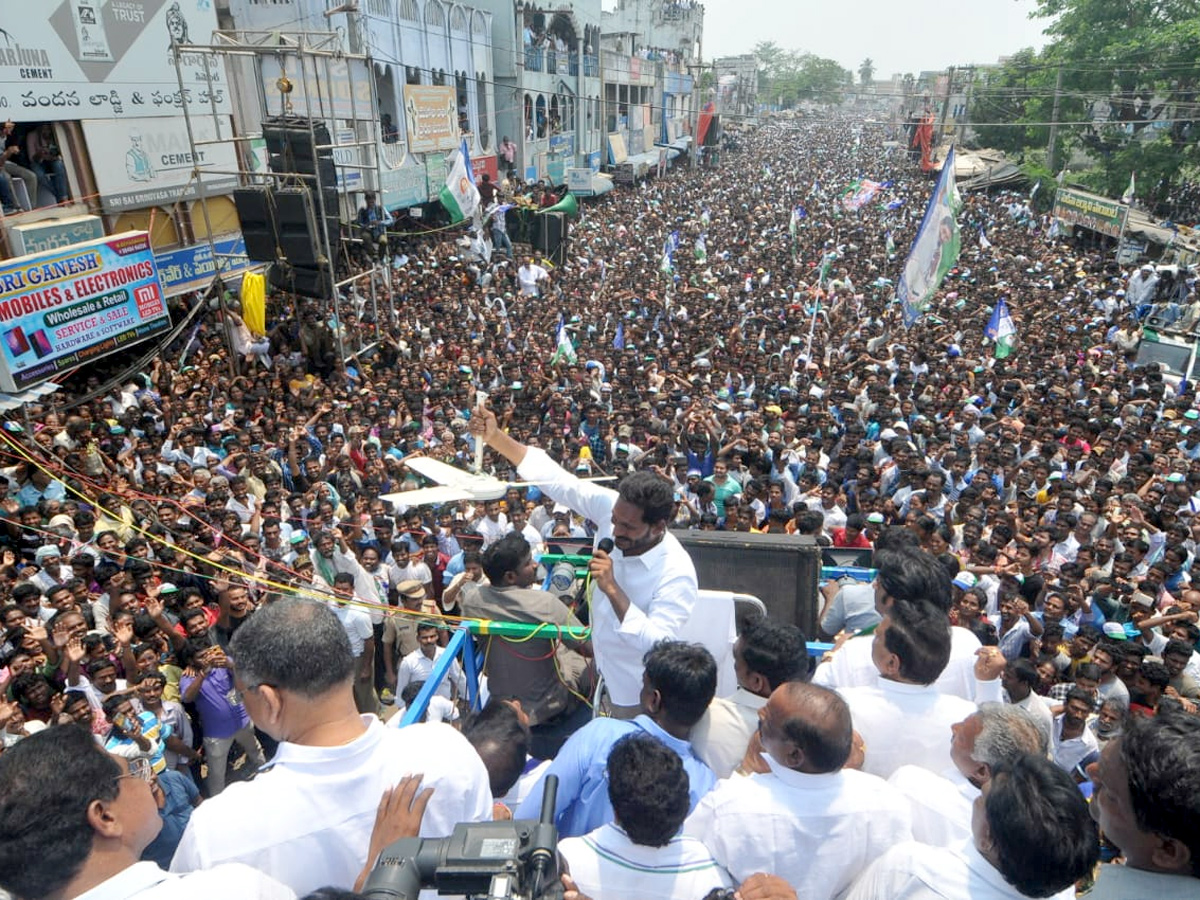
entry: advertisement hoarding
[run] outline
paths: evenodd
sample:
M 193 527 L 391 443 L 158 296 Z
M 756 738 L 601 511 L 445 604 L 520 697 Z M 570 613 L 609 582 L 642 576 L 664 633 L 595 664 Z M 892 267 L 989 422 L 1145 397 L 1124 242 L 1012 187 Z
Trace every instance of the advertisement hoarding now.
M 403 89 L 405 129 L 410 153 L 422 153 L 454 150 L 458 145 L 460 140 L 455 92 L 453 87 L 443 86 L 405 85 Z
M 154 255 L 164 293 L 169 297 L 195 290 L 202 290 L 207 288 L 220 269 L 220 273 L 227 278 L 238 275 L 255 265 L 247 257 L 243 238 L 239 235 L 218 238 L 213 242 L 217 256 L 213 256 L 213 247 L 206 243 Z
M 196 117 L 191 121 L 197 145 L 194 160 L 184 118 L 147 119 L 86 121 L 83 125 L 102 206 L 107 213 L 192 199 L 198 195 L 197 181 L 193 176 L 193 168 L 236 172 L 239 167 L 233 143 L 200 146 L 202 142 L 218 139 L 217 128 L 211 117 Z M 237 175 L 204 175 L 204 183 L 208 195 L 231 192 L 237 185 Z M 222 138 L 229 138 L 232 132 L 230 120 L 222 118 Z
M 171 42 L 207 44 L 218 24 L 213 0 L 48 0 L 33 4 L 25 0 L 0 0 L 0 116 L 23 122 L 175 116 L 185 103 L 198 112 L 230 112 L 229 90 L 223 65 L 213 56 L 183 53 L 180 60 L 184 86 L 181 93 Z
M 170 320 L 147 232 L 129 232 L 58 251 L 10 259 L 0 265 L 0 388 L 10 392 L 22 390 L 62 372 L 107 355 L 170 328 Z
M 7 229 L 11 251 L 18 256 L 61 249 L 85 241 L 98 239 L 104 236 L 103 221 L 97 216 L 86 215 L 57 219 L 46 220 L 26 225 L 14 225 Z
M 1124 229 L 1127 208 L 1119 202 L 1081 191 L 1059 188 L 1056 193 L 1053 211 L 1054 217 L 1073 225 L 1077 225 L 1115 238 L 1120 237 Z
M 426 203 L 430 197 L 425 166 L 414 164 L 390 169 L 381 169 L 380 178 L 382 199 L 385 209 L 391 212 L 401 208 L 408 208 Z

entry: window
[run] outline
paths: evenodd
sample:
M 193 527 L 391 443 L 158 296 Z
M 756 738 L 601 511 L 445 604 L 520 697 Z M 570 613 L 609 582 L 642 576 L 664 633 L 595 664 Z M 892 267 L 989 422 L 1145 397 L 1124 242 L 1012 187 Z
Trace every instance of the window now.
M 539 94 L 535 106 L 536 128 L 536 137 L 540 139 L 545 137 L 547 132 L 548 118 L 546 100 L 544 96 Z
M 451 30 L 460 33 L 466 33 L 468 29 L 467 17 L 465 12 L 462 7 L 456 6 L 452 9 L 451 18 Z
M 523 102 L 524 108 L 525 136 L 527 140 L 534 138 L 534 127 L 533 123 L 534 119 L 533 106 L 533 102 L 530 94 L 526 93 Z
M 485 16 L 482 12 L 476 11 L 472 18 L 472 33 L 475 38 L 486 39 L 488 31 L 487 26 L 487 20 Z
M 425 20 L 426 24 L 432 27 L 445 28 L 445 15 L 441 4 L 435 0 L 429 0 L 425 10 Z
M 398 10 L 397 14 L 399 19 L 414 22 L 419 22 L 421 17 L 415 0 L 399 0 Z

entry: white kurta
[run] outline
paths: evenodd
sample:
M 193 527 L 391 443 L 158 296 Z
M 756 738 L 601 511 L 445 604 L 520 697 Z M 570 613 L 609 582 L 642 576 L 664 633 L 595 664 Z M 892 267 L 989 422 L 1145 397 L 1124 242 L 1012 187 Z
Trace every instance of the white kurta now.
M 732 640 L 728 619 L 697 614 L 698 592 L 696 570 L 688 553 L 673 535 L 667 532 L 660 543 L 639 557 L 625 557 L 618 548 L 611 551 L 614 577 L 631 602 L 623 621 L 619 620 L 608 597 L 595 587 L 591 603 L 592 642 L 596 661 L 613 703 L 623 706 L 637 706 L 642 686 L 643 657 L 659 640 L 670 639 L 703 643 L 718 660 L 727 657 Z M 595 543 L 612 536 L 611 511 L 618 497 L 617 491 L 575 477 L 558 466 L 539 448 L 530 448 L 518 469 L 519 476 L 538 485 L 546 494 L 596 523 Z
M 971 842 L 951 848 L 938 848 L 911 841 L 894 847 L 872 865 L 854 885 L 844 900 L 969 900 L 1025 900 L 1025 896 L 1005 880 L 1002 874 L 981 855 Z M 1072 884 L 1052 896 L 1049 900 L 1073 900 L 1075 894 Z
M 999 678 L 981 682 L 974 675 L 975 654 L 982 647 L 977 638 L 966 628 L 951 627 L 951 653 L 949 663 L 934 684 L 940 692 L 979 703 L 989 701 L 1002 702 L 1002 686 Z M 878 671 L 871 658 L 872 636 L 865 635 L 850 640 L 826 662 L 819 665 L 813 674 L 813 683 L 834 689 L 874 685 L 878 676 Z
M 325 885 L 350 889 L 364 864 L 381 794 L 412 772 L 424 773 L 424 786 L 435 788 L 421 826 L 421 836 L 447 836 L 458 822 L 490 820 L 492 808 L 488 775 L 477 753 L 457 730 L 442 724 L 413 725 L 402 729 L 388 729 L 375 716 L 362 716 L 368 731 L 346 746 L 312 747 L 282 742 L 269 767 L 253 781 L 229 785 L 223 793 L 195 809 L 172 863 L 172 872 L 193 872 L 227 862 L 244 862 L 287 885 L 300 896 Z
M 838 688 L 850 709 L 854 728 L 862 737 L 866 747 L 863 771 L 888 779 L 902 765 L 919 765 L 937 774 L 953 766 L 950 752 L 953 724 L 963 721 L 977 710 L 976 704 L 957 696 L 940 693 L 936 686 L 915 685 L 887 680 L 877 676 L 875 687 Z
M 852 769 L 824 775 L 808 775 L 788 769 L 764 754 L 772 772 L 723 781 L 702 799 L 684 825 L 684 833 L 698 838 L 739 883 L 757 871 L 778 875 L 790 883 L 801 900 L 829 900 L 840 896 L 865 867 L 895 843 L 911 840 L 909 812 L 903 797 L 881 779 Z
M 77 896 L 76 900 L 212 900 L 219 897 L 223 900 L 295 900 L 296 895 L 293 890 L 248 866 L 237 864 L 222 865 L 203 871 L 180 875 L 163 871 L 156 863 L 143 861 L 130 866 L 91 889 Z
M 955 767 L 939 775 L 919 766 L 905 765 L 896 770 L 887 781 L 909 800 L 914 839 L 922 843 L 940 847 L 949 847 L 971 838 L 972 804 L 981 791 L 973 785 Z

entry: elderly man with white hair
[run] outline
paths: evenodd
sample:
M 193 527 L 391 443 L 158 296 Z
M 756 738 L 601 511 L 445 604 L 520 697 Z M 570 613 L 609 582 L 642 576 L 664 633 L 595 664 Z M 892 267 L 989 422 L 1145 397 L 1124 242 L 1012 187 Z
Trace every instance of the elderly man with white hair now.
M 1030 753 L 1045 756 L 1047 752 L 1047 739 L 1030 713 L 1019 707 L 993 702 L 980 704 L 979 710 L 951 727 L 951 756 L 954 766 L 939 774 L 917 765 L 905 765 L 896 770 L 888 780 L 910 803 L 914 839 L 926 844 L 947 847 L 971 837 L 972 805 L 995 768 Z

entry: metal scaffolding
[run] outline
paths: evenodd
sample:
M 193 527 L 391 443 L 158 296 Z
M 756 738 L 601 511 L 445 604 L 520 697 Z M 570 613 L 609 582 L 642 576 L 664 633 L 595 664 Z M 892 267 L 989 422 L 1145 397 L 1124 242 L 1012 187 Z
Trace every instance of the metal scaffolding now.
M 358 190 L 377 191 L 381 141 L 377 94 L 369 56 L 344 51 L 341 32 L 213 32 L 211 44 L 172 44 L 181 97 L 189 96 L 180 62 L 181 56 L 204 56 L 207 98 L 214 95 L 213 71 L 226 71 L 232 103 L 233 128 L 212 102 L 202 114 L 191 109 L 188 102 L 181 103 L 193 166 L 192 176 L 219 280 L 230 258 L 217 252 L 208 205 L 211 196 L 204 179 L 235 176 L 243 187 L 269 178 L 282 185 L 305 183 L 313 187 L 314 211 L 321 223 L 313 236 L 320 257 L 328 264 L 332 294 L 324 299 L 332 313 L 339 355 L 344 362 L 363 352 L 363 329 L 355 329 L 358 347 L 348 356 L 342 319 L 342 288 L 358 296 L 358 282 L 366 278 L 377 326 L 378 322 L 377 284 L 385 284 L 387 259 L 380 267 L 378 248 L 372 248 L 373 265 L 365 271 L 349 275 L 347 241 L 361 242 L 346 225 L 356 219 Z M 254 143 L 263 140 L 262 123 L 273 116 L 300 116 L 308 120 L 309 136 L 316 151 L 330 150 L 338 176 L 336 185 L 323 185 L 320 165 L 314 166 L 316 173 L 280 172 L 251 168 Z M 238 166 L 234 171 L 202 164 L 197 149 L 213 145 L 233 145 Z M 216 139 L 197 141 L 193 122 L 197 115 L 211 117 Z M 331 144 L 316 143 L 315 123 L 323 121 L 329 130 Z M 330 239 L 326 217 L 336 217 L 341 226 L 336 246 Z M 335 188 L 339 209 L 326 209 L 326 188 Z M 228 321 L 223 285 L 217 294 L 227 331 Z M 353 134 L 350 141 L 337 140 L 348 131 Z

